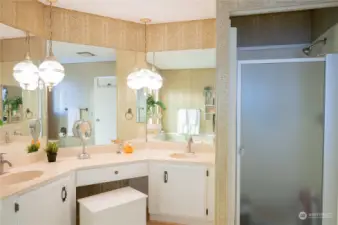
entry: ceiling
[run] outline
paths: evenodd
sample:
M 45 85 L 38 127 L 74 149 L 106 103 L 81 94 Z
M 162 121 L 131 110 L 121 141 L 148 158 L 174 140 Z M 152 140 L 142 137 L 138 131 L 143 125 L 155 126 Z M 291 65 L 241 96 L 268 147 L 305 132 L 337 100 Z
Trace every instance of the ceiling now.
M 11 27 L 4 24 L 0 23 L 0 39 L 8 39 L 15 38 L 24 37 L 26 36 L 25 32 L 22 31 Z
M 57 5 L 62 8 L 70 9 L 119 19 L 131 21 L 139 22 L 140 18 L 151 18 L 153 23 L 160 23 L 167 22 L 191 20 L 211 18 L 215 18 L 216 12 L 216 0 L 138 0 L 58 0 Z M 188 9 L 193 7 L 193 10 L 176 10 L 179 9 Z M 44 2 L 46 1 L 42 0 L 40 1 Z
M 185 50 L 177 51 L 155 52 L 155 66 L 160 69 L 164 70 L 177 69 L 193 69 L 212 68 L 216 68 L 216 49 L 200 49 L 196 50 Z M 153 65 L 153 54 L 148 52 L 147 57 L 147 61 Z
M 153 23 L 159 23 L 185 21 L 212 18 L 216 18 L 216 0 L 132 0 L 58 0 L 56 6 L 63 8 L 99 15 L 130 21 L 139 22 L 140 18 L 151 18 Z M 283 11 L 289 11 L 297 9 L 302 9 L 315 8 L 327 6 L 337 5 L 337 0 L 260 0 L 228 0 L 232 9 L 233 14 L 255 14 L 264 12 Z M 38 0 L 40 1 L 46 4 L 46 0 Z
M 189 69 L 212 68 L 216 67 L 216 49 L 200 49 L 196 50 L 183 50 L 177 51 L 155 52 L 155 66 L 160 69 L 164 70 L 177 69 Z M 116 61 L 116 51 L 113 49 L 101 47 L 92 46 L 77 44 L 53 41 L 53 52 L 57 59 L 63 64 L 80 63 L 101 62 Z M 86 57 L 78 55 L 77 52 L 89 52 L 96 55 L 91 57 Z M 153 53 L 149 52 L 147 55 L 147 61 L 152 64 L 153 62 Z
M 53 41 L 53 52 L 55 56 L 62 64 L 77 63 L 97 62 L 101 62 L 116 61 L 116 53 L 114 49 L 101 47 L 92 46 L 77 44 L 61 42 Z M 96 56 L 87 57 L 78 55 L 77 52 L 89 52 L 95 55 Z

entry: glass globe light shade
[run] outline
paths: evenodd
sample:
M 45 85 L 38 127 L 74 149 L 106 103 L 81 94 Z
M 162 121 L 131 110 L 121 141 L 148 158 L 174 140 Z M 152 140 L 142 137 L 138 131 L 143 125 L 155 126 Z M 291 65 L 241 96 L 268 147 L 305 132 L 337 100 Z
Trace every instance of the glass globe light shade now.
M 39 73 L 38 69 L 29 58 L 30 57 L 26 57 L 26 58 L 24 61 L 20 62 L 14 66 L 13 71 L 13 75 L 16 81 L 20 83 L 20 85 L 27 86 L 31 84 L 37 83 L 39 78 Z
M 148 69 L 145 69 L 141 68 L 143 69 L 138 69 L 127 76 L 127 83 L 128 87 L 134 90 L 137 90 L 143 88 L 148 88 L 153 90 L 157 90 L 162 87 L 163 82 L 162 78 L 158 73 Z
M 39 69 L 39 75 L 47 87 L 51 88 L 54 86 L 55 86 L 62 81 L 65 75 L 64 71 L 64 67 L 54 58 L 56 57 L 48 57 L 40 64 Z
M 151 75 L 150 80 L 148 84 L 148 88 L 153 90 L 157 90 L 161 88 L 163 85 L 163 80 L 160 74 L 158 74 L 155 70 L 151 71 L 153 72 L 152 77 Z
M 24 84 L 20 83 L 20 87 L 25 90 L 31 91 L 36 90 L 38 86 L 38 82 L 34 82 L 36 83 Z

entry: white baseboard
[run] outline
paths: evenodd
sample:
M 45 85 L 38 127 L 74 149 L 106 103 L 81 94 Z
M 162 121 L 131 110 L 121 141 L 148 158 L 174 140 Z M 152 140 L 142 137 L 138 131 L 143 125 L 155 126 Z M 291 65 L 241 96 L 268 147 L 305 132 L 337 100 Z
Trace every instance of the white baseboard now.
M 151 214 L 150 216 L 150 220 L 153 221 L 163 222 L 170 223 L 174 223 L 188 225 L 212 225 L 214 224 L 213 221 L 209 221 L 207 218 L 203 219 L 190 218 L 184 217 L 180 217 L 165 215 Z

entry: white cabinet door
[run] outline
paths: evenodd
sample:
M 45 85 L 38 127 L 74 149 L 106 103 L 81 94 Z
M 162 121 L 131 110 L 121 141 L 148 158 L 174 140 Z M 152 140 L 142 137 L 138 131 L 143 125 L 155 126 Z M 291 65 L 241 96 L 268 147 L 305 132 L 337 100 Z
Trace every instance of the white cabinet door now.
M 214 214 L 215 204 L 215 168 L 213 167 L 211 168 L 209 168 L 208 179 L 207 196 L 208 214 L 208 220 L 212 221 L 214 220 L 215 212 Z
M 72 195 L 74 186 L 74 181 L 71 176 L 60 179 L 54 182 L 41 187 L 37 189 L 27 193 L 20 196 L 18 202 L 19 206 L 18 217 L 18 225 L 71 225 L 72 221 L 72 203 L 73 199 L 71 195 Z
M 206 218 L 207 177 L 206 174 L 207 168 L 203 166 L 167 164 L 159 164 L 155 163 L 150 165 L 150 181 L 149 190 L 150 194 L 149 199 L 149 206 L 151 214 L 158 214 L 182 217 L 201 218 Z
M 15 205 L 17 201 L 18 196 L 13 196 L 6 198 L 1 201 L 0 202 L 0 225 L 17 225 L 17 223 L 18 219 L 16 214 Z
M 164 172 L 166 169 L 166 164 L 156 163 L 150 163 L 149 168 L 149 175 L 148 179 L 149 183 L 149 192 L 148 205 L 150 214 L 160 214 L 159 206 L 160 204 L 160 196 L 165 193 L 161 193 L 162 188 L 163 190 L 164 180 Z

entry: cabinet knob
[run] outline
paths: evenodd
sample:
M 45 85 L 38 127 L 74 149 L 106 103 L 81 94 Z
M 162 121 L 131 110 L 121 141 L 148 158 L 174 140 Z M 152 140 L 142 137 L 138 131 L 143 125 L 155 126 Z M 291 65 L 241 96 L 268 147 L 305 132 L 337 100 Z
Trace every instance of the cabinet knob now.
M 117 171 L 114 172 L 116 175 L 120 173 Z

